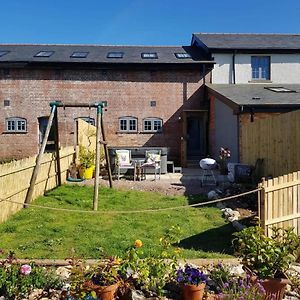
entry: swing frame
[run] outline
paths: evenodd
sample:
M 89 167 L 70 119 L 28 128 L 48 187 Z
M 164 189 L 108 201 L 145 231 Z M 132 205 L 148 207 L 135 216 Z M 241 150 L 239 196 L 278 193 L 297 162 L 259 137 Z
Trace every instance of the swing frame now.
M 41 164 L 43 154 L 44 154 L 50 131 L 53 121 L 55 124 L 55 147 L 57 172 L 58 186 L 61 186 L 61 172 L 59 146 L 58 112 L 58 108 L 63 107 L 64 109 L 67 107 L 80 108 L 84 107 L 93 108 L 97 108 L 96 136 L 96 162 L 94 186 L 93 209 L 95 212 L 98 208 L 99 188 L 100 158 L 100 144 L 103 144 L 104 148 L 107 169 L 108 173 L 110 188 L 112 188 L 112 176 L 108 151 L 105 135 L 103 118 L 103 114 L 104 102 L 99 102 L 90 104 L 82 103 L 66 103 L 59 101 L 50 102 L 51 112 L 49 117 L 48 122 L 43 141 L 38 154 L 35 165 L 27 192 L 24 204 L 24 208 L 26 208 L 32 199 L 34 188 Z M 100 138 L 102 132 L 102 142 Z

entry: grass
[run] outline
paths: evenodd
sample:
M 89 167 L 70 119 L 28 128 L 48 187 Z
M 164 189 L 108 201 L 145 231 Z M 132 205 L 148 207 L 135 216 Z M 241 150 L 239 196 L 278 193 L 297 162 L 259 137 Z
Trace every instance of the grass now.
M 86 258 L 99 258 L 101 251 L 109 255 L 117 255 L 122 256 L 123 251 L 137 239 L 142 239 L 145 254 L 157 255 L 161 249 L 159 240 L 171 226 L 179 225 L 181 229 L 180 240 L 180 247 L 185 258 L 210 258 L 229 257 L 231 253 L 231 242 L 232 226 L 226 223 L 222 217 L 220 210 L 214 207 L 190 208 L 149 213 L 121 214 L 105 214 L 105 211 L 128 210 L 138 210 L 178 206 L 203 201 L 200 196 L 189 199 L 183 196 L 171 197 L 149 192 L 129 191 L 118 191 L 114 189 L 101 188 L 99 194 L 99 214 L 54 211 L 38 208 L 31 208 L 25 209 L 14 215 L 6 222 L 0 225 L 0 249 L 13 250 L 18 258 L 65 258 L 70 257 L 71 249 L 75 249 L 76 256 Z M 91 210 L 93 195 L 93 187 L 66 185 L 49 192 L 44 196 L 38 198 L 34 203 L 39 205 L 80 210 Z

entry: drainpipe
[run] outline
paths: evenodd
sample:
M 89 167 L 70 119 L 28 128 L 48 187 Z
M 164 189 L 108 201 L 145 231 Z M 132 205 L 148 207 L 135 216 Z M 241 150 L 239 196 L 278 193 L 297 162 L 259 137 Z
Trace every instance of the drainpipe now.
M 233 75 L 232 73 L 233 79 L 233 84 L 236 84 L 236 80 L 235 67 L 235 60 L 236 50 L 235 50 L 232 56 L 232 71 Z

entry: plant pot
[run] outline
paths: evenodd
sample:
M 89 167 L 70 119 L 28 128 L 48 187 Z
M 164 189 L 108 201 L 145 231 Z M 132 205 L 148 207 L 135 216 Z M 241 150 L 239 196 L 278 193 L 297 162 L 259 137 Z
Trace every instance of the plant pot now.
M 183 299 L 186 300 L 199 300 L 203 299 L 204 291 L 205 287 L 205 283 L 202 283 L 198 285 L 183 285 L 181 286 L 183 294 Z
M 117 282 L 116 284 L 108 286 L 103 287 L 96 292 L 97 296 L 102 300 L 112 300 L 116 299 L 117 292 L 119 284 Z
M 272 278 L 268 279 L 265 279 L 261 281 L 261 284 L 265 290 L 266 294 L 265 296 L 265 300 L 282 300 L 283 298 L 285 289 L 287 284 L 289 284 L 290 281 L 288 279 L 280 278 Z
M 92 166 L 88 168 L 83 168 L 82 166 L 79 170 L 79 174 L 82 179 L 91 179 L 93 178 L 94 168 L 95 170 L 95 165 Z

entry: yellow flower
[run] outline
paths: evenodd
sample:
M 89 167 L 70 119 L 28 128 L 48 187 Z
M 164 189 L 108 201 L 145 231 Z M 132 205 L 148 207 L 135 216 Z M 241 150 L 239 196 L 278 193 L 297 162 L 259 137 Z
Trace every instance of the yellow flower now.
M 137 249 L 138 248 L 142 247 L 143 244 L 141 240 L 137 239 L 136 241 L 135 239 L 134 245 Z

